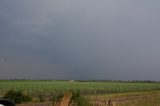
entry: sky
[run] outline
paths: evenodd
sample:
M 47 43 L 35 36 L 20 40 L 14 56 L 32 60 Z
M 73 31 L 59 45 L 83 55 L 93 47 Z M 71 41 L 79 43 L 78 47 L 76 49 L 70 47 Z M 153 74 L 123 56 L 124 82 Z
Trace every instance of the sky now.
M 0 0 L 0 79 L 63 79 L 86 80 L 156 80 L 160 80 L 160 11 L 160 0 L 83 0 Z

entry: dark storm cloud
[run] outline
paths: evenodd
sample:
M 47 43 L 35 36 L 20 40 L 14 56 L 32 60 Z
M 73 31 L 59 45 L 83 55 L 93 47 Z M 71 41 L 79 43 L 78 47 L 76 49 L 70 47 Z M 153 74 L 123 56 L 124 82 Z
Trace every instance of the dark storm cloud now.
M 135 79 L 140 79 L 159 80 L 160 60 L 160 45 L 159 41 L 160 37 L 160 24 L 159 1 L 157 0 L 149 1 L 151 0 L 140 0 L 142 1 L 134 0 L 100 0 L 102 1 L 93 0 L 77 1 L 71 0 L 65 1 L 37 0 L 1 0 L 0 3 L 0 69 L 1 71 L 0 78 L 31 78 L 76 79 L 120 79 L 124 80 Z

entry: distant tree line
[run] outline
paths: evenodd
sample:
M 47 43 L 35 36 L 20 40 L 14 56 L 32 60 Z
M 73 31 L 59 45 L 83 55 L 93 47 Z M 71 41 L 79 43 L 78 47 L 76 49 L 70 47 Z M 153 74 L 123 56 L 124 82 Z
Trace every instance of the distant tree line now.
M 148 80 L 69 80 L 65 79 L 67 80 L 63 80 L 49 79 L 0 79 L 0 81 L 70 81 L 85 82 L 113 82 L 128 83 L 160 83 L 160 81 Z

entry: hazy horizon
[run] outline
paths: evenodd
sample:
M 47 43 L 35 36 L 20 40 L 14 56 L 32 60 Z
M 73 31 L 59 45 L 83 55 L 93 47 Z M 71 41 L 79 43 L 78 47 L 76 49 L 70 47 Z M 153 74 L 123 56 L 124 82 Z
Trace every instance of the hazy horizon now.
M 103 80 L 160 80 L 160 11 L 160 1 L 156 0 L 103 0 L 99 1 L 95 0 L 81 0 L 77 1 L 73 0 L 62 1 L 46 0 L 0 0 L 0 79 L 75 79 L 90 80 L 88 79 Z

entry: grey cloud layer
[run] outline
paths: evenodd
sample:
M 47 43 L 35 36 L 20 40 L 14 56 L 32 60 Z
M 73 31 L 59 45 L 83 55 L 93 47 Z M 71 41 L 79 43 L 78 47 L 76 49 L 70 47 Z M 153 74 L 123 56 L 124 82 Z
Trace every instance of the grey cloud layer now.
M 160 52 L 159 42 L 160 24 L 159 1 L 157 0 L 149 1 L 151 0 L 140 0 L 142 1 L 134 0 L 103 0 L 99 1 L 95 0 L 76 1 L 72 0 L 65 1 L 37 0 L 13 0 L 15 1 L 7 0 L 0 0 L 0 56 L 1 60 L 0 62 L 1 78 L 24 78 L 37 78 L 70 79 L 120 79 L 124 80 L 133 79 L 142 79 L 159 80 L 160 60 L 159 56 Z

